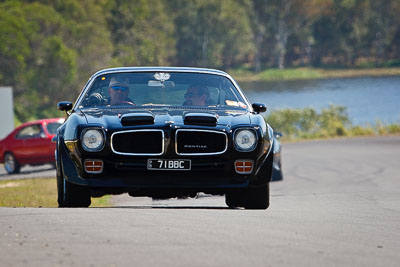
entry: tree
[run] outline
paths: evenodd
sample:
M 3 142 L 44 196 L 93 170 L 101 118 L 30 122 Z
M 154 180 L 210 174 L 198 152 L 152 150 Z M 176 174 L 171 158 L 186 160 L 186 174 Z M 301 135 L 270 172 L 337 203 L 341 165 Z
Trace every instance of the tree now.
M 396 1 L 386 0 L 379 1 L 363 0 L 342 0 L 333 2 L 332 6 L 329 12 L 329 16 L 322 17 L 314 23 L 313 28 L 314 45 L 313 60 L 313 65 L 321 65 L 322 63 L 339 66 L 347 66 L 366 65 L 381 62 L 389 57 L 387 51 L 393 47 L 393 38 L 395 30 L 399 25 L 395 22 L 398 17 L 399 7 Z
M 263 0 L 252 0 L 249 4 L 248 12 L 248 16 L 250 20 L 251 26 L 253 33 L 253 42 L 255 46 L 254 63 L 254 70 L 257 72 L 261 71 L 262 64 L 263 58 L 266 62 L 266 58 L 263 51 L 271 51 L 266 47 L 271 46 L 271 42 L 267 42 L 270 37 L 270 32 L 268 26 L 270 18 L 269 13 L 269 8 L 270 6 L 269 1 Z
M 0 84 L 5 85 L 13 86 L 13 87 L 17 86 L 23 72 L 26 66 L 26 59 L 31 51 L 27 37 L 27 30 L 29 26 L 28 22 L 23 17 L 23 16 L 20 4 L 11 2 L 7 2 L 3 3 L 0 3 L 0 9 L 9 12 L 0 12 Z
M 331 0 L 271 0 L 271 8 L 270 8 L 272 32 L 274 33 L 276 42 L 275 48 L 276 58 L 276 64 L 278 68 L 283 69 L 285 64 L 285 58 L 287 51 L 287 42 L 289 37 L 294 34 L 299 32 L 310 25 L 326 11 L 331 4 Z
M 55 95 L 54 91 L 61 91 L 62 86 L 72 80 L 76 71 L 75 66 L 75 55 L 73 51 L 64 44 L 60 38 L 63 28 L 63 20 L 53 8 L 39 3 L 32 3 L 28 4 L 17 1 L 8 1 L 1 4 L 0 9 L 5 10 L 1 22 L 6 30 L 10 28 L 20 32 L 9 33 L 8 35 L 1 35 L 1 43 L 6 43 L 5 48 L 2 49 L 1 58 L 6 58 L 9 62 L 13 63 L 11 70 L 1 69 L 2 76 L 6 78 L 7 82 L 14 87 L 14 105 L 17 118 L 22 121 L 34 118 L 36 112 L 40 115 L 44 115 L 46 108 L 53 104 L 52 96 Z M 13 42 L 7 40 L 13 37 L 19 38 L 14 42 L 18 45 L 13 46 Z M 19 18 L 16 21 L 9 18 L 11 17 Z
M 176 10 L 175 22 L 177 45 L 177 64 L 185 66 L 194 66 L 228 68 L 238 66 L 248 61 L 248 57 L 253 53 L 254 49 L 252 42 L 252 33 L 248 16 L 246 12 L 246 4 L 240 1 L 228 0 L 224 1 L 212 0 L 193 0 L 189 1 L 181 0 L 174 0 L 170 6 L 171 10 Z
M 107 7 L 108 0 L 87 0 L 83 1 L 75 0 L 39 0 L 44 4 L 51 6 L 62 17 L 64 27 L 61 36 L 62 42 L 69 48 L 75 51 L 75 54 L 78 55 L 76 59 L 76 68 L 77 70 L 75 78 L 69 83 L 64 85 L 62 89 L 64 93 L 59 96 L 72 101 L 81 90 L 88 78 L 96 71 L 111 65 L 113 46 L 110 35 L 106 18 L 109 11 Z
M 8 65 L 0 64 L 0 82 L 14 87 L 14 99 L 16 115 L 20 122 L 39 117 L 47 117 L 60 115 L 56 109 L 56 102 L 62 100 L 73 100 L 80 91 L 88 76 L 96 70 L 109 65 L 111 50 L 111 45 L 106 28 L 105 20 L 102 15 L 103 9 L 101 5 L 93 5 L 99 1 L 86 1 L 80 2 L 75 0 L 59 1 L 7 1 L 0 4 L 0 9 L 7 11 L 0 14 L 1 33 L 0 58 L 3 63 L 7 61 Z
M 169 65 L 170 60 L 174 57 L 175 53 L 173 33 L 174 33 L 173 21 L 165 6 L 163 1 L 151 0 L 132 0 L 128 1 L 118 0 L 116 1 L 109 1 L 106 6 L 109 12 L 107 15 L 108 28 L 111 34 L 111 38 L 114 45 L 113 57 L 115 65 L 132 66 L 155 65 Z

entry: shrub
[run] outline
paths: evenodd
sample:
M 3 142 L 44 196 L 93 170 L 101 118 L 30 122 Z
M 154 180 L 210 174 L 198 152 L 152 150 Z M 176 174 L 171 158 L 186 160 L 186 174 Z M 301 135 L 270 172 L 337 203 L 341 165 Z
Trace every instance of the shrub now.
M 266 117 L 266 121 L 276 130 L 283 133 L 283 140 L 307 139 L 314 138 L 324 138 L 346 136 L 354 136 L 379 135 L 400 133 L 400 125 L 398 124 L 384 125 L 381 121 L 377 121 L 374 126 L 368 124 L 368 125 L 364 127 L 357 125 L 355 126 L 351 125 L 347 112 L 347 107 L 335 105 L 331 105 L 328 107 L 323 109 L 318 113 L 314 108 L 292 109 L 280 109 L 272 111 L 269 116 Z

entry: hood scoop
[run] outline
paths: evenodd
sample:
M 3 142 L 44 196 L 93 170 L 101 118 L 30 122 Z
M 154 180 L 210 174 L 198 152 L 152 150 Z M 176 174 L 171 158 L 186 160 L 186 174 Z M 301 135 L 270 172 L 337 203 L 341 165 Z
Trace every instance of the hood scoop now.
M 192 125 L 209 126 L 216 126 L 217 124 L 218 119 L 218 115 L 214 114 L 204 113 L 188 113 L 184 115 L 184 124 Z
M 155 121 L 154 115 L 149 113 L 128 113 L 130 114 L 125 114 L 121 116 L 121 124 L 124 126 L 130 126 L 143 125 L 147 125 L 154 124 L 154 119 Z

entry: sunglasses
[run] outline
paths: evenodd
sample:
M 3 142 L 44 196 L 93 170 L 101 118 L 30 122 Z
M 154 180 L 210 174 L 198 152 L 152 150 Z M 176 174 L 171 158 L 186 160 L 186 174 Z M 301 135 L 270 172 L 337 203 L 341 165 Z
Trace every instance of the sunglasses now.
M 194 96 L 199 96 L 199 94 L 191 93 L 187 93 L 183 95 L 185 96 L 183 97 L 188 98 L 192 98 Z
M 128 87 L 120 86 L 113 86 L 111 87 L 112 89 L 117 91 L 118 90 L 124 91 L 128 90 Z

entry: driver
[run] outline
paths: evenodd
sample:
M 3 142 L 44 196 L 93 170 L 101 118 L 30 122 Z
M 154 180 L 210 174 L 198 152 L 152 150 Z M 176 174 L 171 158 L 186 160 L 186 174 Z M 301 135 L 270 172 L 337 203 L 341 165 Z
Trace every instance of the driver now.
M 108 100 L 109 105 L 135 105 L 133 101 L 128 97 L 129 91 L 129 85 L 126 81 L 122 80 L 118 80 L 116 77 L 112 77 L 109 85 L 108 92 L 110 96 Z
M 189 86 L 184 96 L 185 100 L 183 104 L 183 105 L 194 106 L 203 106 L 208 104 L 209 100 L 209 95 L 210 95 L 209 91 L 207 87 L 202 85 L 192 85 L 190 86 Z

